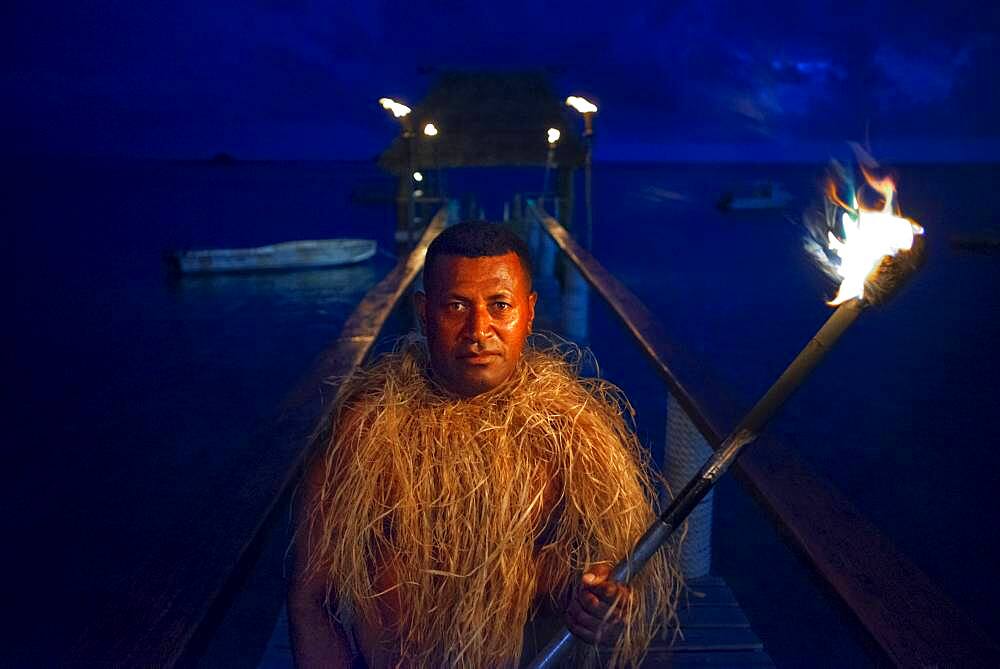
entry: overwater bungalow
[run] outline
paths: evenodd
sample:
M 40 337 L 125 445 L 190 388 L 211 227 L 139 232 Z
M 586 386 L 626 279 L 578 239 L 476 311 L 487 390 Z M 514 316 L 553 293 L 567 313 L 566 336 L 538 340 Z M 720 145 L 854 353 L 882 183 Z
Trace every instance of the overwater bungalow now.
M 449 170 L 465 168 L 515 167 L 543 167 L 547 176 L 532 193 L 510 193 L 513 206 L 515 195 L 544 198 L 561 213 L 563 222 L 572 221 L 574 172 L 586 165 L 587 151 L 586 139 L 573 129 L 579 122 L 554 93 L 543 75 L 536 73 L 477 73 L 447 72 L 440 75 L 428 94 L 408 112 L 399 116 L 400 133 L 378 159 L 379 166 L 398 177 L 397 206 L 397 240 L 411 245 L 437 208 L 450 196 L 464 206 L 463 217 L 478 218 L 480 213 L 472 193 L 448 193 L 447 174 Z M 555 141 L 549 142 L 550 129 L 555 130 Z

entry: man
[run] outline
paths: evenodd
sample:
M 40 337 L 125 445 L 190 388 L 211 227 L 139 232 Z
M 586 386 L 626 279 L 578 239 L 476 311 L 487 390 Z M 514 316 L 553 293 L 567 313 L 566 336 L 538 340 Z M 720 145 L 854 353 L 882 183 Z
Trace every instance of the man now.
M 368 666 L 515 666 L 547 639 L 533 629 L 547 619 L 563 620 L 584 643 L 612 647 L 615 662 L 634 662 L 670 611 L 677 584 L 666 558 L 660 555 L 634 590 L 608 579 L 610 563 L 622 557 L 652 518 L 653 486 L 634 434 L 627 428 L 615 388 L 595 379 L 581 380 L 565 356 L 526 347 L 538 298 L 531 285 L 530 261 L 524 242 L 501 226 L 467 222 L 445 230 L 429 247 L 424 272 L 424 291 L 416 294 L 415 305 L 427 344 L 411 341 L 345 381 L 331 419 L 332 437 L 308 468 L 300 507 L 289 611 L 296 662 L 301 666 L 349 666 L 358 650 Z

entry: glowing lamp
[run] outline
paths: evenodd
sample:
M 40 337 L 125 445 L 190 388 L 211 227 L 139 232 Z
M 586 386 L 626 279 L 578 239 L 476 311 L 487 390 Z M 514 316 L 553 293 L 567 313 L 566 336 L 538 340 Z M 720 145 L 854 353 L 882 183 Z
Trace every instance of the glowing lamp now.
M 569 96 L 566 100 L 566 104 L 582 114 L 589 114 L 596 113 L 598 109 L 597 106 L 585 98 L 577 96 Z
M 383 97 L 379 99 L 380 105 L 385 109 L 391 112 L 395 118 L 401 118 L 406 116 L 411 112 L 410 108 L 390 98 Z

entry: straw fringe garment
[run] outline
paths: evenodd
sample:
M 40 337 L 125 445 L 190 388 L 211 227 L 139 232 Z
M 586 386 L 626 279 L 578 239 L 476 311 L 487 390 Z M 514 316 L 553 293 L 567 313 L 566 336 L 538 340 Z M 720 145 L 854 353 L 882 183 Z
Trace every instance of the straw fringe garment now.
M 320 455 L 326 478 L 308 523 L 309 569 L 321 571 L 329 585 L 326 605 L 346 623 L 358 617 L 379 628 L 390 626 L 399 646 L 384 649 L 406 666 L 510 667 L 520 662 L 524 624 L 542 608 L 561 611 L 574 593 L 583 570 L 598 562 L 615 562 L 624 556 L 654 517 L 651 506 L 656 495 L 645 454 L 626 422 L 632 410 L 616 387 L 598 379 L 579 379 L 579 349 L 528 347 L 511 378 L 496 390 L 467 400 L 452 397 L 429 380 L 426 348 L 422 341 L 412 337 L 373 365 L 344 381 L 328 425 L 336 425 Z M 628 624 L 612 655 L 611 665 L 630 666 L 639 662 L 649 641 L 673 616 L 679 584 L 672 551 L 661 551 L 633 584 L 635 595 L 623 614 Z M 396 600 L 399 613 L 388 616 L 385 601 Z

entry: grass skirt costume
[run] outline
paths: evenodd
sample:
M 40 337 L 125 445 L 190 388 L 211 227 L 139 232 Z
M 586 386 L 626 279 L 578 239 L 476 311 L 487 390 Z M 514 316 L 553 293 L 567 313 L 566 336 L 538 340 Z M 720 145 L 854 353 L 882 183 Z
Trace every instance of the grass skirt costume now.
M 329 582 L 327 605 L 346 623 L 359 617 L 380 628 L 392 628 L 393 647 L 385 649 L 406 666 L 517 667 L 522 655 L 522 629 L 541 610 L 562 612 L 578 586 L 582 572 L 593 563 L 617 563 L 654 519 L 653 504 L 657 496 L 647 458 L 630 427 L 631 408 L 616 387 L 598 379 L 579 379 L 579 350 L 527 347 L 510 379 L 490 392 L 470 398 L 453 397 L 429 378 L 425 343 L 414 337 L 344 381 L 330 419 L 327 442 L 319 453 L 326 476 L 308 523 L 309 569 L 318 570 Z M 613 652 L 612 665 L 636 665 L 651 639 L 673 615 L 679 584 L 670 551 L 660 552 L 633 583 L 633 598 L 623 614 L 628 624 Z M 394 612 L 387 616 L 386 601 L 395 601 Z

